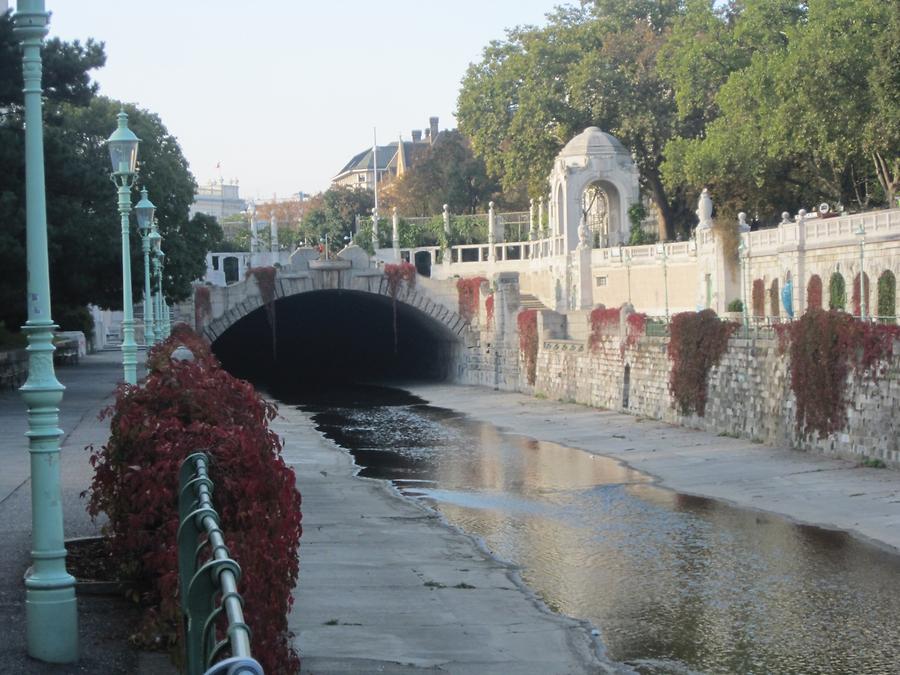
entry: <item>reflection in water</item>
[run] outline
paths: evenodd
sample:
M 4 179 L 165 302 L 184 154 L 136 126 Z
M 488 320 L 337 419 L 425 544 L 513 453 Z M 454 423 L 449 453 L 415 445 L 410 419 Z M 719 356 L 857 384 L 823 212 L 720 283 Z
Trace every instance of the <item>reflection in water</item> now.
M 629 662 L 645 673 L 691 671 L 750 673 L 896 673 L 900 646 L 900 596 L 894 588 L 900 569 L 898 558 L 856 541 L 844 534 L 790 523 L 784 520 L 657 488 L 646 477 L 611 460 L 554 444 L 500 434 L 495 428 L 393 393 L 386 403 L 376 391 L 377 399 L 309 406 L 321 431 L 352 451 L 365 476 L 392 479 L 406 494 L 425 500 L 461 529 L 480 537 L 498 557 L 520 564 L 524 580 L 558 612 L 590 620 L 599 628 L 611 658 Z

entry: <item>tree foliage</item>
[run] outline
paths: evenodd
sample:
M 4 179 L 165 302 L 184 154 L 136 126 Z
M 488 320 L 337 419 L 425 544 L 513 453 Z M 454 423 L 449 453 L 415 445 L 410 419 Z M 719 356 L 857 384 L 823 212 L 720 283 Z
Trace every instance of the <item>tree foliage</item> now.
M 121 279 L 120 226 L 115 188 L 110 181 L 106 142 L 122 104 L 96 94 L 97 88 L 89 73 L 106 62 L 102 42 L 69 43 L 48 39 L 43 51 L 44 73 L 44 137 L 49 256 L 54 306 L 62 311 L 91 303 L 110 308 L 121 308 Z M 147 187 L 155 204 L 166 257 L 165 288 L 169 301 L 184 299 L 190 292 L 190 283 L 205 271 L 205 252 L 222 236 L 217 224 L 205 217 L 188 223 L 188 212 L 196 186 L 176 139 L 169 133 L 157 115 L 125 103 L 130 126 L 141 140 L 138 184 Z M 24 323 L 25 251 L 24 153 L 21 56 L 9 14 L 0 17 L 0 107 L 7 111 L 0 121 L 0 307 L 0 318 L 10 327 Z M 132 218 L 131 236 L 133 296 L 139 302 L 143 293 L 143 261 L 140 240 Z
M 457 130 L 441 131 L 420 162 L 385 189 L 385 206 L 396 207 L 403 216 L 430 216 L 441 212 L 444 204 L 448 204 L 451 212 L 457 214 L 472 214 L 479 210 L 486 210 L 489 202 L 499 190 L 497 182 L 489 177 L 483 160 L 473 154 L 469 141 Z

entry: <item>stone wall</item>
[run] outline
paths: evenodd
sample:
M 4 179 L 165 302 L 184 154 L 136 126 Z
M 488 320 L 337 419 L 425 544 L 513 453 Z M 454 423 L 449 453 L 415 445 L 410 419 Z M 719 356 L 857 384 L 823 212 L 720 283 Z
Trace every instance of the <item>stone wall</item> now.
M 848 420 L 845 428 L 824 438 L 799 438 L 795 428 L 795 400 L 791 391 L 787 355 L 780 354 L 775 340 L 732 338 L 719 365 L 711 369 L 708 379 L 709 393 L 705 416 L 682 416 L 667 389 L 671 364 L 667 355 L 668 337 L 642 337 L 632 346 L 622 347 L 618 336 L 605 337 L 594 351 L 589 346 L 585 326 L 587 312 L 557 313 L 544 310 L 538 322 L 539 336 L 536 382 L 529 386 L 519 349 L 513 295 L 517 290 L 513 278 L 496 285 L 494 322 L 488 326 L 482 309 L 465 349 L 458 354 L 457 381 L 476 384 L 619 411 L 758 442 L 854 459 L 875 458 L 900 467 L 900 344 L 895 344 L 893 359 L 875 379 L 870 372 L 859 376 L 851 374 L 848 389 Z

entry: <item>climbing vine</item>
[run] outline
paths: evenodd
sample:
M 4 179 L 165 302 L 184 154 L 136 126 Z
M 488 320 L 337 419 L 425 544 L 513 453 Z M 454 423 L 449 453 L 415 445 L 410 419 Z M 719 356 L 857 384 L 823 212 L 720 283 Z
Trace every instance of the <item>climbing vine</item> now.
M 385 264 L 384 269 L 384 273 L 387 283 L 388 291 L 392 301 L 393 319 L 394 347 L 394 353 L 396 354 L 398 350 L 398 320 L 396 299 L 402 284 L 405 280 L 408 291 L 415 288 L 416 280 L 416 269 L 414 264 L 404 261 L 397 264 Z
M 620 308 L 608 308 L 601 305 L 592 310 L 590 317 L 590 328 L 589 345 L 591 350 L 596 352 L 602 344 L 602 337 L 610 335 L 615 332 L 617 334 L 619 330 L 620 318 Z
M 817 275 L 812 275 L 807 287 L 807 309 L 822 309 L 823 287 L 821 278 Z
M 846 290 L 843 276 L 838 272 L 834 272 L 830 278 L 829 283 L 829 309 L 833 309 L 844 310 L 846 305 Z
M 488 294 L 485 300 L 485 308 L 486 322 L 488 326 L 492 328 L 493 324 L 495 305 L 495 297 L 493 292 Z
M 199 331 L 204 322 L 211 317 L 212 311 L 210 290 L 208 286 L 204 285 L 199 285 L 194 287 L 194 301 L 195 323 L 195 328 Z
M 855 316 L 862 316 L 861 311 L 861 299 L 864 299 L 866 312 L 867 314 L 871 314 L 872 308 L 870 300 L 871 291 L 871 287 L 868 275 L 863 272 L 862 277 L 864 288 L 864 294 L 861 293 L 860 282 L 860 274 L 857 274 L 854 279 L 851 300 L 852 311 Z
M 894 274 L 889 270 L 885 270 L 880 276 L 878 280 L 878 313 L 879 317 L 894 317 L 896 314 L 896 279 Z
M 459 315 L 467 322 L 471 322 L 477 313 L 480 297 L 480 285 L 487 280 L 483 277 L 473 277 L 471 278 L 460 278 L 457 283 Z
M 620 348 L 620 356 L 624 357 L 625 348 L 632 348 L 636 345 L 639 338 L 645 335 L 646 330 L 647 314 L 634 312 L 626 316 L 626 337 Z
M 754 279 L 752 286 L 752 303 L 753 315 L 757 317 L 763 317 L 765 314 L 765 285 L 763 279 Z
M 255 279 L 263 301 L 266 315 L 271 329 L 272 339 L 273 359 L 276 355 L 276 326 L 275 303 L 275 282 L 277 271 L 274 266 L 262 266 L 258 267 L 251 267 L 246 270 L 245 278 L 249 279 L 251 276 Z
M 900 327 L 861 321 L 842 311 L 811 309 L 796 321 L 776 327 L 781 353 L 789 351 L 789 365 L 792 390 L 796 399 L 796 429 L 804 439 L 814 432 L 821 438 L 844 427 L 847 420 L 846 388 L 851 371 L 857 374 L 870 370 L 873 378 L 878 376 L 878 366 L 893 355 L 893 341 L 900 338 Z
M 686 312 L 677 314 L 673 317 L 670 327 L 670 339 L 668 347 L 668 355 L 672 363 L 669 381 L 669 389 L 682 414 L 686 415 L 694 413 L 704 416 L 708 390 L 708 375 L 711 368 L 718 363 L 727 348 L 728 340 L 737 327 L 737 323 L 721 321 L 712 310 L 706 309 L 699 312 Z
M 519 312 L 517 316 L 517 324 L 519 336 L 519 348 L 525 362 L 527 381 L 529 385 L 534 385 L 536 378 L 536 367 L 538 348 L 537 319 L 537 310 L 531 309 L 527 309 Z

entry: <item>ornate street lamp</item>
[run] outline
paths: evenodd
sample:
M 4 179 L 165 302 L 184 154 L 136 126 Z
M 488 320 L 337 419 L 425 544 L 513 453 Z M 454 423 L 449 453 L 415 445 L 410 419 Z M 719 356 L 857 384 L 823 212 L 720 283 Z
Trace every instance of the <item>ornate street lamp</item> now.
M 157 292 L 150 291 L 151 304 L 153 305 L 155 318 L 155 333 L 156 341 L 160 342 L 166 337 L 164 327 L 162 301 L 162 293 L 161 260 L 160 260 L 162 236 L 159 234 L 156 219 L 151 222 L 150 232 L 148 236 L 149 248 L 153 255 L 154 274 L 157 280 Z
M 144 265 L 144 308 L 145 342 L 148 347 L 155 343 L 154 316 L 150 275 L 150 267 L 149 258 L 151 242 L 149 237 L 151 226 L 154 222 L 155 206 L 149 199 L 147 189 L 142 187 L 141 194 L 141 199 L 134 207 L 139 231 L 141 236 Z
M 666 324 L 669 324 L 669 305 L 668 292 L 667 269 L 667 251 L 664 243 L 660 242 L 656 246 L 657 255 L 661 258 L 663 266 L 665 303 L 665 312 Z
M 18 0 L 14 29 L 23 49 L 26 173 L 27 321 L 23 329 L 28 339 L 29 374 L 21 390 L 28 412 L 28 439 L 31 469 L 32 531 L 32 566 L 25 577 L 27 653 L 33 658 L 52 663 L 71 663 L 78 659 L 77 607 L 74 578 L 66 571 L 60 478 L 58 407 L 62 399 L 64 388 L 55 377 L 52 339 L 55 326 L 51 316 L 42 118 L 41 79 L 42 68 L 41 47 L 49 19 L 44 0 Z
M 129 215 L 131 208 L 131 198 L 130 193 L 135 177 L 139 139 L 127 126 L 128 115 L 123 110 L 117 115 L 118 127 L 107 141 L 112 167 L 111 179 L 118 189 L 118 206 L 121 224 L 123 283 L 123 340 L 122 344 L 124 377 L 126 384 L 137 384 L 136 355 L 137 349 L 134 337 L 129 230 Z
M 866 230 L 862 220 L 854 234 L 860 237 L 860 261 L 859 284 L 860 314 L 861 321 L 865 321 L 867 317 L 867 298 L 865 284 L 864 264 L 865 240 Z

